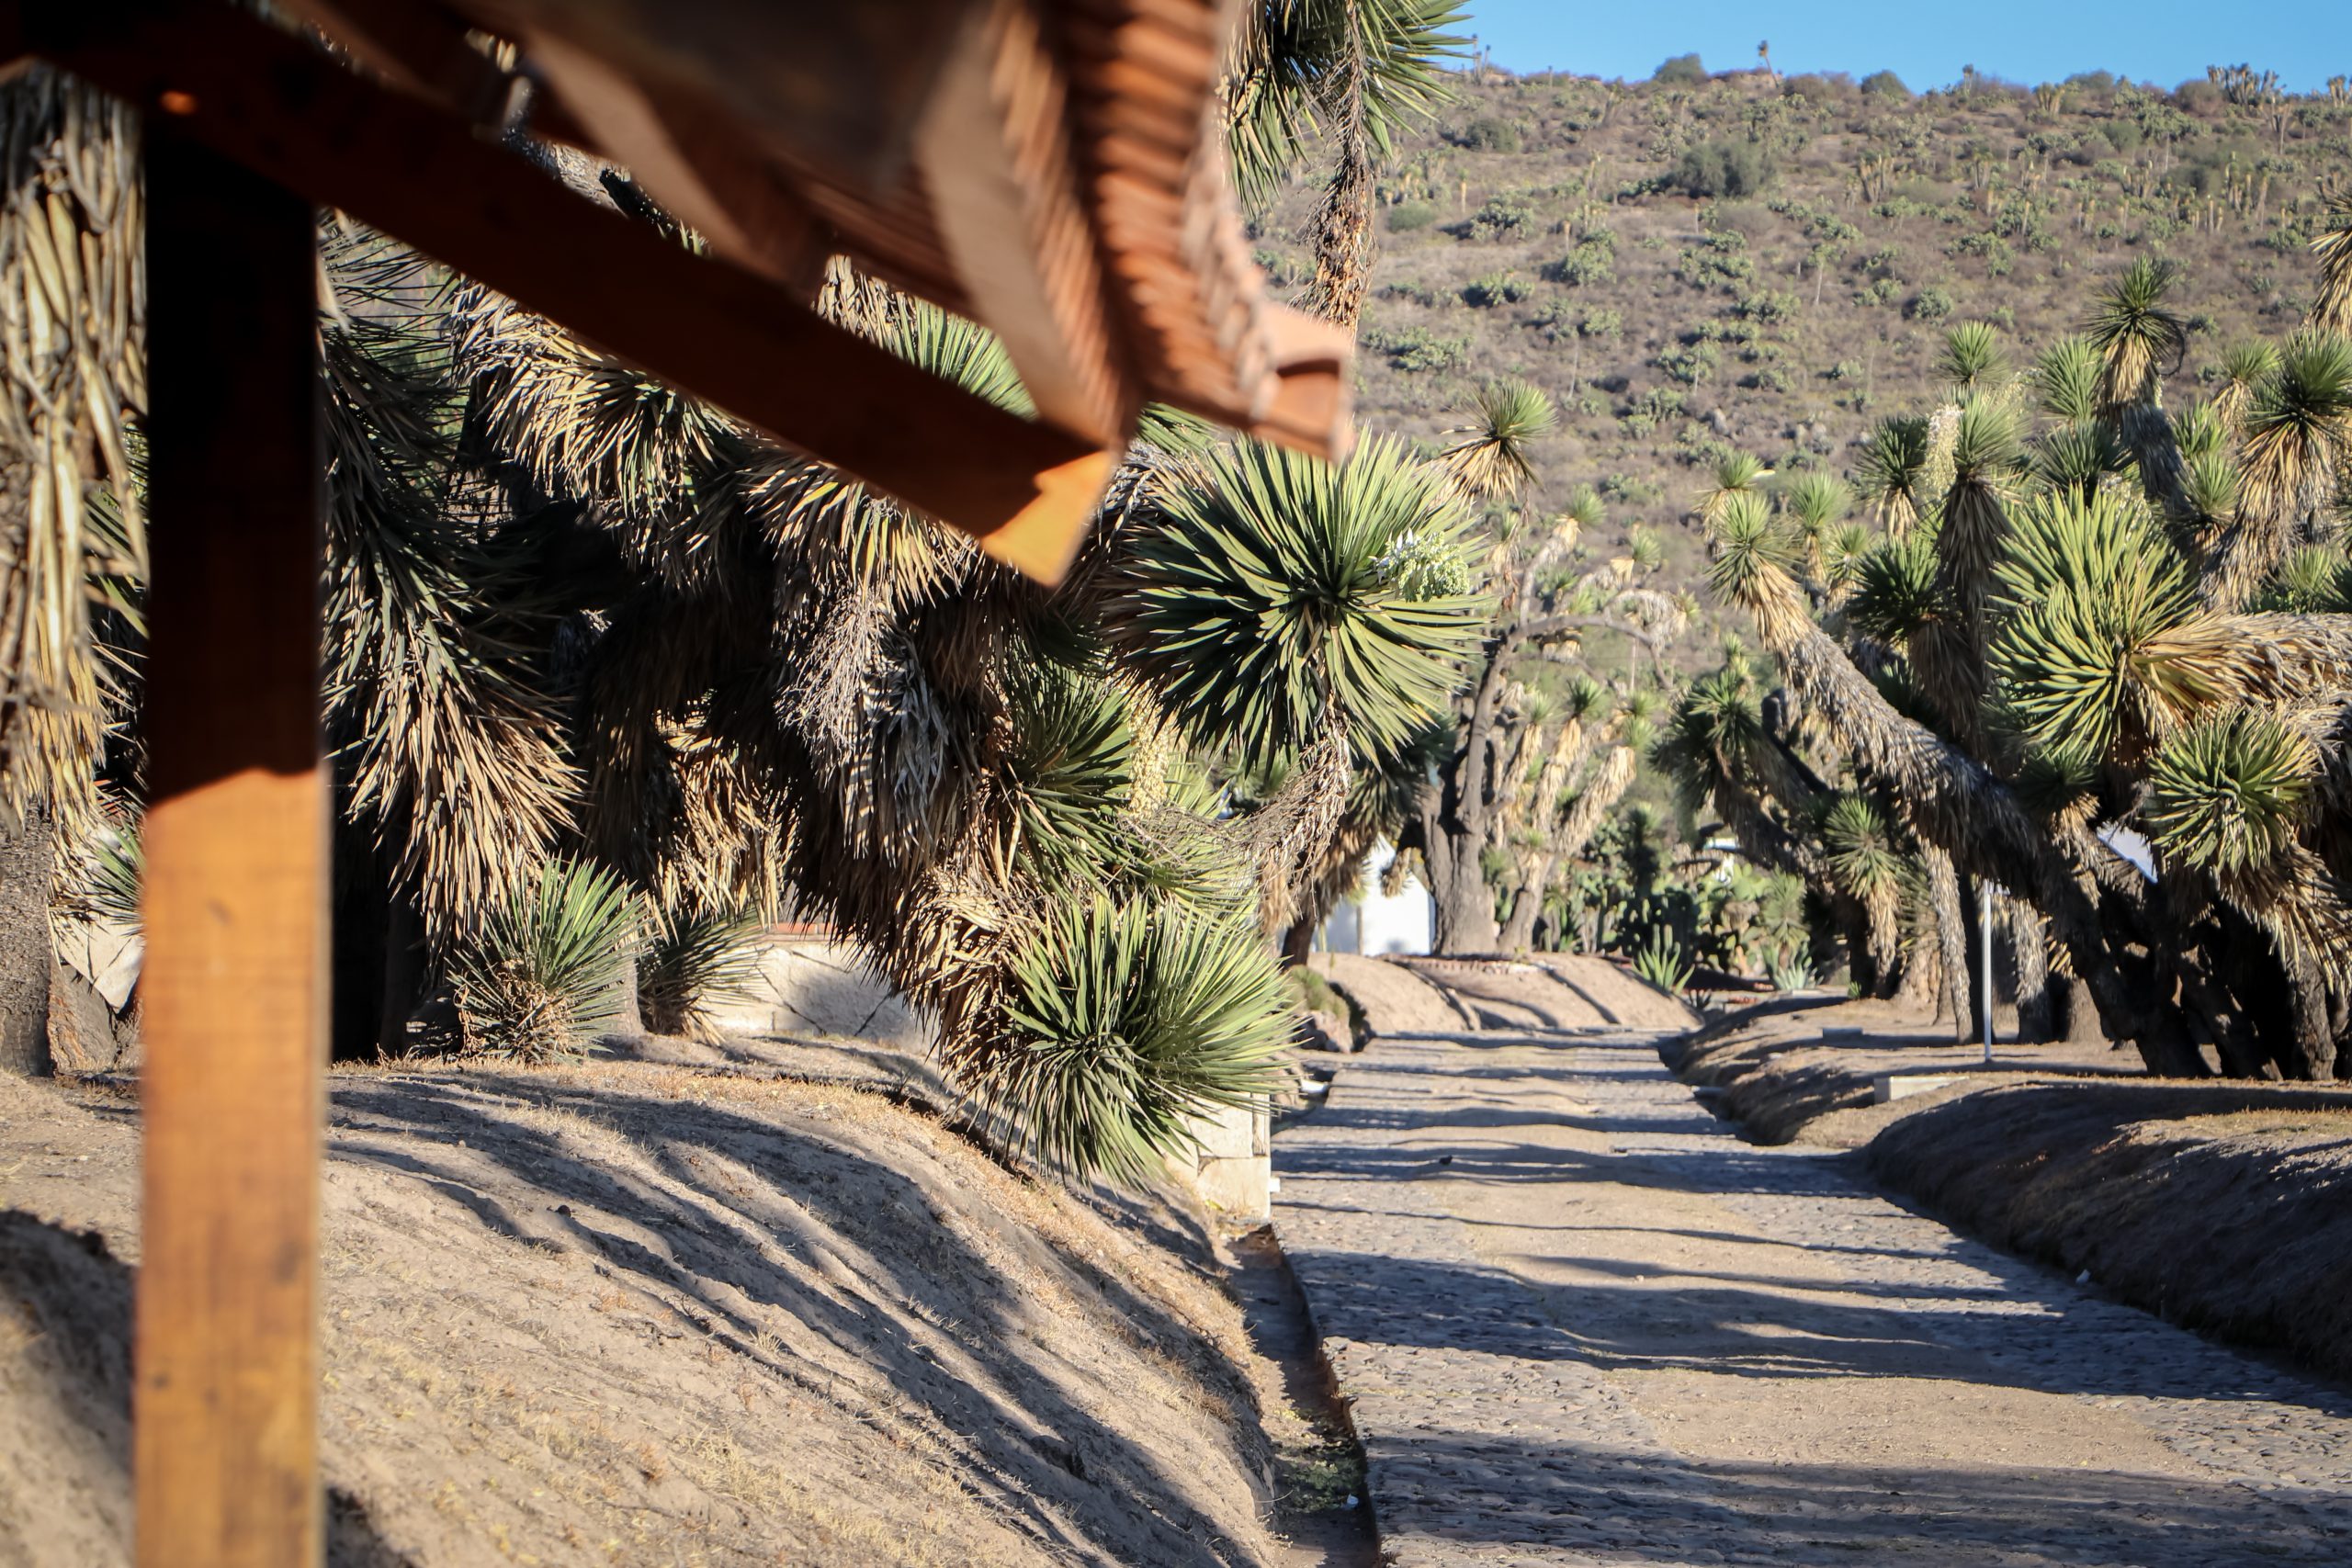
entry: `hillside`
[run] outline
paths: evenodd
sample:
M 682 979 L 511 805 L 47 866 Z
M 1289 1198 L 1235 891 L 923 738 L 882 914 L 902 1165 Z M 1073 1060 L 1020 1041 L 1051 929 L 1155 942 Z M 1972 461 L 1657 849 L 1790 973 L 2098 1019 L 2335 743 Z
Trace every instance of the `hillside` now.
M 2305 247 L 2324 179 L 2352 174 L 2352 95 L 2265 101 L 2259 81 L 2188 84 L 2167 94 L 2092 77 L 2031 90 L 1993 83 L 1912 96 L 1894 83 L 1744 72 L 1696 82 L 1626 84 L 1566 76 L 1463 76 L 1441 120 L 1400 145 L 1385 176 L 1375 293 L 1364 321 L 1361 409 L 1366 425 L 1434 438 L 1480 380 L 1505 374 L 1528 377 L 1559 400 L 1561 429 L 1538 449 L 1546 504 L 1557 509 L 1583 483 L 1607 498 L 1609 519 L 1583 546 L 1594 560 L 1623 553 L 1636 525 L 1662 535 L 1669 585 L 1702 594 L 1703 550 L 1687 514 L 1714 457 L 1734 447 L 1758 455 L 1784 475 L 1810 466 L 1847 470 L 1856 443 L 1883 413 L 1917 409 L 1939 390 L 1933 364 L 1951 322 L 1992 321 L 2019 363 L 2080 320 L 2098 282 L 2151 254 L 2181 265 L 2175 301 L 2190 321 L 2191 351 L 2169 380 L 2173 400 L 2190 400 L 2228 344 L 2249 334 L 2279 335 L 2297 322 L 2312 275 Z M 1317 193 L 1293 189 L 1261 226 L 1261 258 L 1291 282 L 1306 276 L 1297 235 Z M 1677 658 L 1686 671 L 1711 663 L 1723 619 L 1711 604 Z

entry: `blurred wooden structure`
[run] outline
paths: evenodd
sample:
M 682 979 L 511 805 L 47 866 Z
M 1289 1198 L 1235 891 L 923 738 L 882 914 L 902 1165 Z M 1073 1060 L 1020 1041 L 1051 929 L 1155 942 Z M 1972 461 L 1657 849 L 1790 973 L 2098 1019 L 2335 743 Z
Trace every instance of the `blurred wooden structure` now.
M 148 124 L 152 541 L 144 1216 L 137 1353 L 138 1560 L 147 1568 L 267 1568 L 317 1562 L 323 1540 L 316 1454 L 315 1261 L 326 998 L 327 787 L 317 736 L 320 446 L 316 423 L 314 209 L 337 209 L 505 293 L 597 345 L 969 533 L 992 555 L 1046 581 L 1066 570 L 1109 474 L 1151 400 L 1334 457 L 1349 444 L 1349 344 L 1339 331 L 1268 302 L 1226 190 L 1215 98 L 1232 0 L 283 0 L 307 30 L 287 31 L 220 0 L 24 0 L 0 4 L 0 62 L 45 62 L 139 107 Z M 810 295 L 831 254 L 996 330 L 1034 397 L 1038 417 L 1019 419 L 820 319 Z M 612 164 L 698 239 L 694 246 L 622 209 L 589 175 Z

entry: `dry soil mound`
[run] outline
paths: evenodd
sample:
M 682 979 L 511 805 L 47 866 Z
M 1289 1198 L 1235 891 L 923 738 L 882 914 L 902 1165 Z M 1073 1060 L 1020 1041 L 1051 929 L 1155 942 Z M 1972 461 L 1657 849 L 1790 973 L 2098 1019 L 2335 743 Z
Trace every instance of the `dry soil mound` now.
M 1984 1067 L 1980 1044 L 1955 1044 L 1951 1029 L 1885 1000 L 1791 999 L 1770 1001 L 1721 1019 L 1667 1048 L 1668 1063 L 1683 1080 L 1719 1091 L 1717 1109 L 1741 1122 L 1750 1136 L 1767 1145 L 1797 1142 L 1859 1148 L 1894 1122 L 1934 1104 L 2034 1075 L 2136 1073 L 2139 1059 L 2100 1044 L 2003 1043 L 1990 1069 Z M 1907 1080 L 1905 1097 L 1879 1103 L 1874 1093 L 1877 1078 L 1889 1075 Z
M 2339 1376 L 2352 1376 L 2352 1093 L 2264 1087 L 2078 1082 L 2025 1084 L 1986 1090 L 1902 1118 L 1873 1138 L 1865 1156 L 1873 1175 L 1944 1217 L 2000 1245 L 2087 1274 L 2101 1286 L 2171 1319 L 2247 1343 L 2280 1347 Z
M 1447 1032 L 1469 1026 L 1472 1021 L 1439 990 L 1399 962 L 1349 953 L 1325 953 L 1314 954 L 1311 966 L 1362 1011 L 1366 1028 L 1374 1034 Z
M 1264 1563 L 1264 1443 L 1242 1362 L 1238 1312 L 1209 1274 L 1195 1222 L 1171 1206 L 1118 1224 L 1075 1197 L 1016 1179 L 932 1119 L 857 1089 L 635 1061 L 554 1071 L 338 1073 L 334 1083 L 324 1247 L 325 1450 L 339 1563 L 764 1564 Z M 0 1562 L 78 1568 L 126 1561 L 125 1370 L 130 1270 L 137 1260 L 134 1108 L 0 1081 Z
M 1533 964 L 1498 959 L 1429 958 L 1409 960 L 1415 974 L 1445 990 L 1485 1028 L 1505 1030 L 1542 1029 L 1565 1030 L 1605 1027 L 1611 1021 L 1585 994 L 1562 983 L 1548 968 Z
M 1549 970 L 1559 981 L 1586 998 L 1609 1023 L 1631 1029 L 1688 1030 L 1698 1026 L 1699 1017 L 1687 1006 L 1603 958 L 1566 953 L 1546 953 L 1532 960 Z

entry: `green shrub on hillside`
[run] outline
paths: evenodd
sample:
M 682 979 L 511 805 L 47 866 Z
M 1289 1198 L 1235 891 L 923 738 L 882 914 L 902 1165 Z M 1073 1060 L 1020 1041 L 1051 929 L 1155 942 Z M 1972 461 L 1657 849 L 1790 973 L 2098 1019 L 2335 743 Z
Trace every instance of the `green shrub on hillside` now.
M 1388 209 L 1387 225 L 1392 232 L 1410 232 L 1427 228 L 1436 220 L 1436 209 L 1430 203 L 1423 201 L 1408 201 Z
M 1694 386 L 1713 378 L 1720 364 L 1720 355 L 1713 344 L 1702 341 L 1686 348 L 1670 349 L 1659 355 L 1654 362 L 1669 378 L 1682 384 Z
M 1528 294 L 1529 285 L 1515 274 L 1498 271 L 1475 279 L 1461 289 L 1461 297 L 1464 302 L 1475 308 L 1490 308 L 1521 300 Z
M 1464 231 L 1466 237 L 1491 242 L 1522 238 L 1535 228 L 1536 215 L 1525 192 L 1503 192 L 1488 198 L 1470 219 Z
M 1564 257 L 1548 269 L 1553 280 L 1573 287 L 1610 282 L 1614 276 L 1614 236 L 1606 231 L 1600 231 L 1581 241 Z
M 1384 355 L 1396 370 L 1410 373 L 1427 373 L 1458 369 L 1466 363 L 1470 349 L 1469 335 L 1439 335 L 1419 325 L 1391 332 L 1366 330 L 1362 340 L 1368 350 Z
M 1714 140 L 1685 151 L 1670 175 L 1671 184 L 1691 197 L 1703 198 L 1752 197 L 1760 194 L 1773 180 L 1777 171 L 1769 152 L 1760 144 L 1744 140 Z
M 1461 134 L 1460 141 L 1464 147 L 1477 151 L 1514 153 L 1523 151 L 1524 138 L 1517 124 L 1497 117 L 1487 116 L 1472 120 Z
M 1704 84 L 1711 78 L 1697 51 L 1668 58 L 1657 68 L 1651 80 L 1663 85 L 1690 85 Z
M 1881 70 L 1864 76 L 1860 83 L 1860 91 L 1866 94 L 1901 100 L 1908 100 L 1912 96 L 1910 89 L 1894 71 Z
M 1911 301 L 1906 313 L 1914 319 L 1928 322 L 1939 321 L 1949 317 L 1955 308 L 1953 299 L 1946 292 L 1932 285 L 1920 289 Z

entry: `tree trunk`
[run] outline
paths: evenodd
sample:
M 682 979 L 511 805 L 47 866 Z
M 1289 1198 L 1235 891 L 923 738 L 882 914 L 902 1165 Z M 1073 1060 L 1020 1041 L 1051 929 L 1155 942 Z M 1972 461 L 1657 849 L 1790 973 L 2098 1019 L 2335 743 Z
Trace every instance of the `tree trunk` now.
M 1458 857 L 1453 871 L 1442 886 L 1433 887 L 1434 911 L 1433 951 L 1442 955 L 1488 954 L 1498 951 L 1499 932 L 1494 911 L 1495 901 L 1475 853 Z
M 2300 1057 L 2295 1077 L 2312 1082 L 2331 1082 L 2336 1077 L 2336 1048 L 2332 1026 L 2325 978 L 2318 964 L 2307 957 L 2298 957 L 2287 963 L 2291 981 L 2296 1029 L 2295 1041 Z
M 365 1061 L 377 1055 L 379 1038 L 390 896 L 370 834 L 340 819 L 340 814 L 332 838 L 335 863 L 332 926 L 331 1060 Z
M 1532 947 L 1534 927 L 1542 910 L 1543 897 L 1554 863 L 1553 855 L 1532 854 L 1523 871 L 1507 924 L 1501 930 L 1498 950 L 1505 953 L 1521 953 Z
M 2058 1038 L 2057 1000 L 2052 987 L 2044 928 L 2041 918 L 2024 900 L 2012 898 L 2006 904 L 2017 968 L 2018 1041 L 2028 1043 L 2043 1043 Z
M 1289 967 L 1304 967 L 1309 963 L 1312 951 L 1312 943 L 1317 923 L 1310 916 L 1302 918 L 1293 922 L 1283 934 L 1282 951 L 1283 962 Z
M 1370 148 L 1362 101 L 1365 87 L 1361 61 L 1349 66 L 1357 78 L 1341 89 L 1347 106 L 1336 129 L 1337 161 L 1309 232 L 1315 254 L 1315 276 L 1305 302 L 1314 314 L 1354 333 L 1358 327 L 1371 272 L 1374 186 Z
M 0 826 L 0 1071 L 20 1076 L 47 1076 L 53 1068 L 47 1035 L 53 949 L 48 915 L 54 876 L 54 825 L 46 808 L 36 807 L 13 827 Z
M 1942 986 L 1941 966 L 1932 928 L 1932 911 L 1928 918 L 1930 926 L 1902 956 L 1899 982 L 1893 999 L 1906 1011 L 1930 1018 L 1939 1016 L 1937 1010 Z
M 619 1003 L 612 1032 L 624 1039 L 640 1039 L 647 1033 L 639 985 L 638 959 L 640 934 L 633 925 L 625 942 L 624 961 L 621 967 L 621 988 Z
M 1957 1042 L 1964 1044 L 1973 1038 L 1967 930 L 1963 917 L 1961 882 L 1950 855 L 1935 844 L 1923 841 L 1920 848 L 1928 869 L 1941 981 Z
M 2109 1043 L 2102 1026 L 2095 999 L 2086 983 L 2077 977 L 2069 977 L 2065 983 L 2065 998 L 2063 1039 L 2071 1045 L 2086 1045 Z
M 386 1056 L 403 1055 L 408 1045 L 408 1025 L 421 1000 L 426 971 L 424 922 L 422 911 L 411 898 L 395 898 L 390 906 L 382 953 L 383 976 L 380 987 L 380 1010 L 377 1031 L 378 1050 Z

